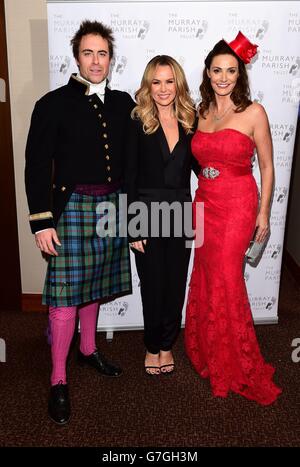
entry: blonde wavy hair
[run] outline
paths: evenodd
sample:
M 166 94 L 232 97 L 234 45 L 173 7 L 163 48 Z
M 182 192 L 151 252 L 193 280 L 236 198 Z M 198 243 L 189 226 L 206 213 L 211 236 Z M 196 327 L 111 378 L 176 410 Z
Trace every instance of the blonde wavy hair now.
M 140 87 L 135 94 L 137 105 L 131 112 L 132 119 L 140 119 L 143 125 L 143 129 L 146 134 L 152 134 L 157 130 L 160 124 L 159 120 L 157 107 L 151 95 L 151 87 L 153 78 L 155 71 L 158 66 L 170 66 L 173 72 L 176 88 L 176 96 L 174 102 L 174 109 L 176 118 L 181 124 L 187 135 L 191 133 L 195 120 L 195 105 L 191 98 L 189 89 L 183 69 L 177 61 L 168 55 L 158 55 L 150 60 L 145 69 L 142 79 Z

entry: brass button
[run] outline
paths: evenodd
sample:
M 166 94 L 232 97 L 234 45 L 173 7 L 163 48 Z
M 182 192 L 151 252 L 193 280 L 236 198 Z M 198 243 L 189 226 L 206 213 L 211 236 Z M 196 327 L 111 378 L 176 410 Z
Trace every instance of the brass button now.
M 53 189 L 57 188 L 56 187 L 55 183 L 54 185 L 53 183 Z
M 93 105 L 96 110 L 98 107 L 98 106 L 99 105 L 95 104 Z
M 108 143 L 107 145 L 106 143 L 104 146 L 105 149 L 108 149 L 109 147 Z
M 107 178 L 108 182 L 111 182 L 111 177 L 109 177 Z
M 103 135 L 103 139 L 104 137 L 106 139 L 108 136 L 105 132 Z
M 103 122 L 102 125 L 104 127 L 108 126 L 107 125 L 106 122 Z
M 110 166 L 107 166 L 107 170 L 110 171 L 111 170 Z
M 101 120 L 102 117 L 102 114 L 98 114 L 98 116 Z
M 65 185 L 64 187 L 63 185 L 61 188 L 61 191 L 65 191 L 66 189 Z
M 107 154 L 106 156 L 106 160 L 109 160 L 110 158 Z
M 92 99 L 90 97 L 89 102 L 92 102 Z

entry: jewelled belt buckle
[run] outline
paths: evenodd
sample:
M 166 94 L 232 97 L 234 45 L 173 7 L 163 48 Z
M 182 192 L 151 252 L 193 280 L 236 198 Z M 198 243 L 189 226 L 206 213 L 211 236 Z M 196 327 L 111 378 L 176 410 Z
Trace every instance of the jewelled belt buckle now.
M 202 172 L 203 176 L 208 179 L 214 179 L 220 175 L 220 171 L 212 167 L 207 167 L 202 170 Z

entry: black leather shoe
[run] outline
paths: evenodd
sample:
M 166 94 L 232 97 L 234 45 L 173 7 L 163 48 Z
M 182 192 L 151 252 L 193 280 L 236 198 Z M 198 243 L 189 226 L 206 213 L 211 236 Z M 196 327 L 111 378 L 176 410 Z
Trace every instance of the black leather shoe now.
M 48 413 L 51 419 L 57 424 L 62 425 L 67 424 L 70 418 L 70 404 L 68 392 L 68 385 L 60 383 L 51 387 L 50 391 L 50 395 L 48 405 Z
M 79 349 L 78 354 L 78 363 L 81 365 L 88 365 L 94 368 L 101 374 L 105 376 L 114 377 L 119 377 L 122 373 L 122 369 L 107 361 L 103 355 L 97 350 L 93 353 L 87 356 L 85 356 Z

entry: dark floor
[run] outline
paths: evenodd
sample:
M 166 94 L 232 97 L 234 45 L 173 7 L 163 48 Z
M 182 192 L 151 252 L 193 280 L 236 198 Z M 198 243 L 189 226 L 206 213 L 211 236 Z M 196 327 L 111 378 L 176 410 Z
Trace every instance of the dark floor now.
M 172 375 L 153 378 L 145 375 L 143 369 L 144 348 L 141 331 L 115 332 L 112 344 L 107 342 L 103 333 L 97 335 L 98 345 L 106 355 L 123 365 L 124 373 L 120 378 L 112 379 L 99 376 L 92 369 L 77 368 L 74 347 L 69 364 L 69 378 L 72 407 L 72 417 L 69 425 L 62 427 L 57 426 L 47 418 L 48 383 L 50 368 L 50 349 L 44 337 L 47 316 L 39 313 L 0 312 L 0 337 L 5 339 L 7 347 L 7 363 L 0 363 L 0 446 L 102 446 L 121 447 L 144 446 L 168 447 L 237 446 L 300 446 L 300 363 L 293 363 L 291 357 L 293 339 L 300 336 L 300 292 L 289 273 L 284 268 L 281 282 L 278 325 L 263 325 L 255 327 L 264 357 L 277 368 L 275 380 L 283 389 L 283 393 L 275 404 L 264 408 L 233 393 L 226 399 L 215 398 L 211 395 L 208 381 L 200 379 L 191 367 L 184 353 L 182 332 L 175 348 L 176 372 Z

